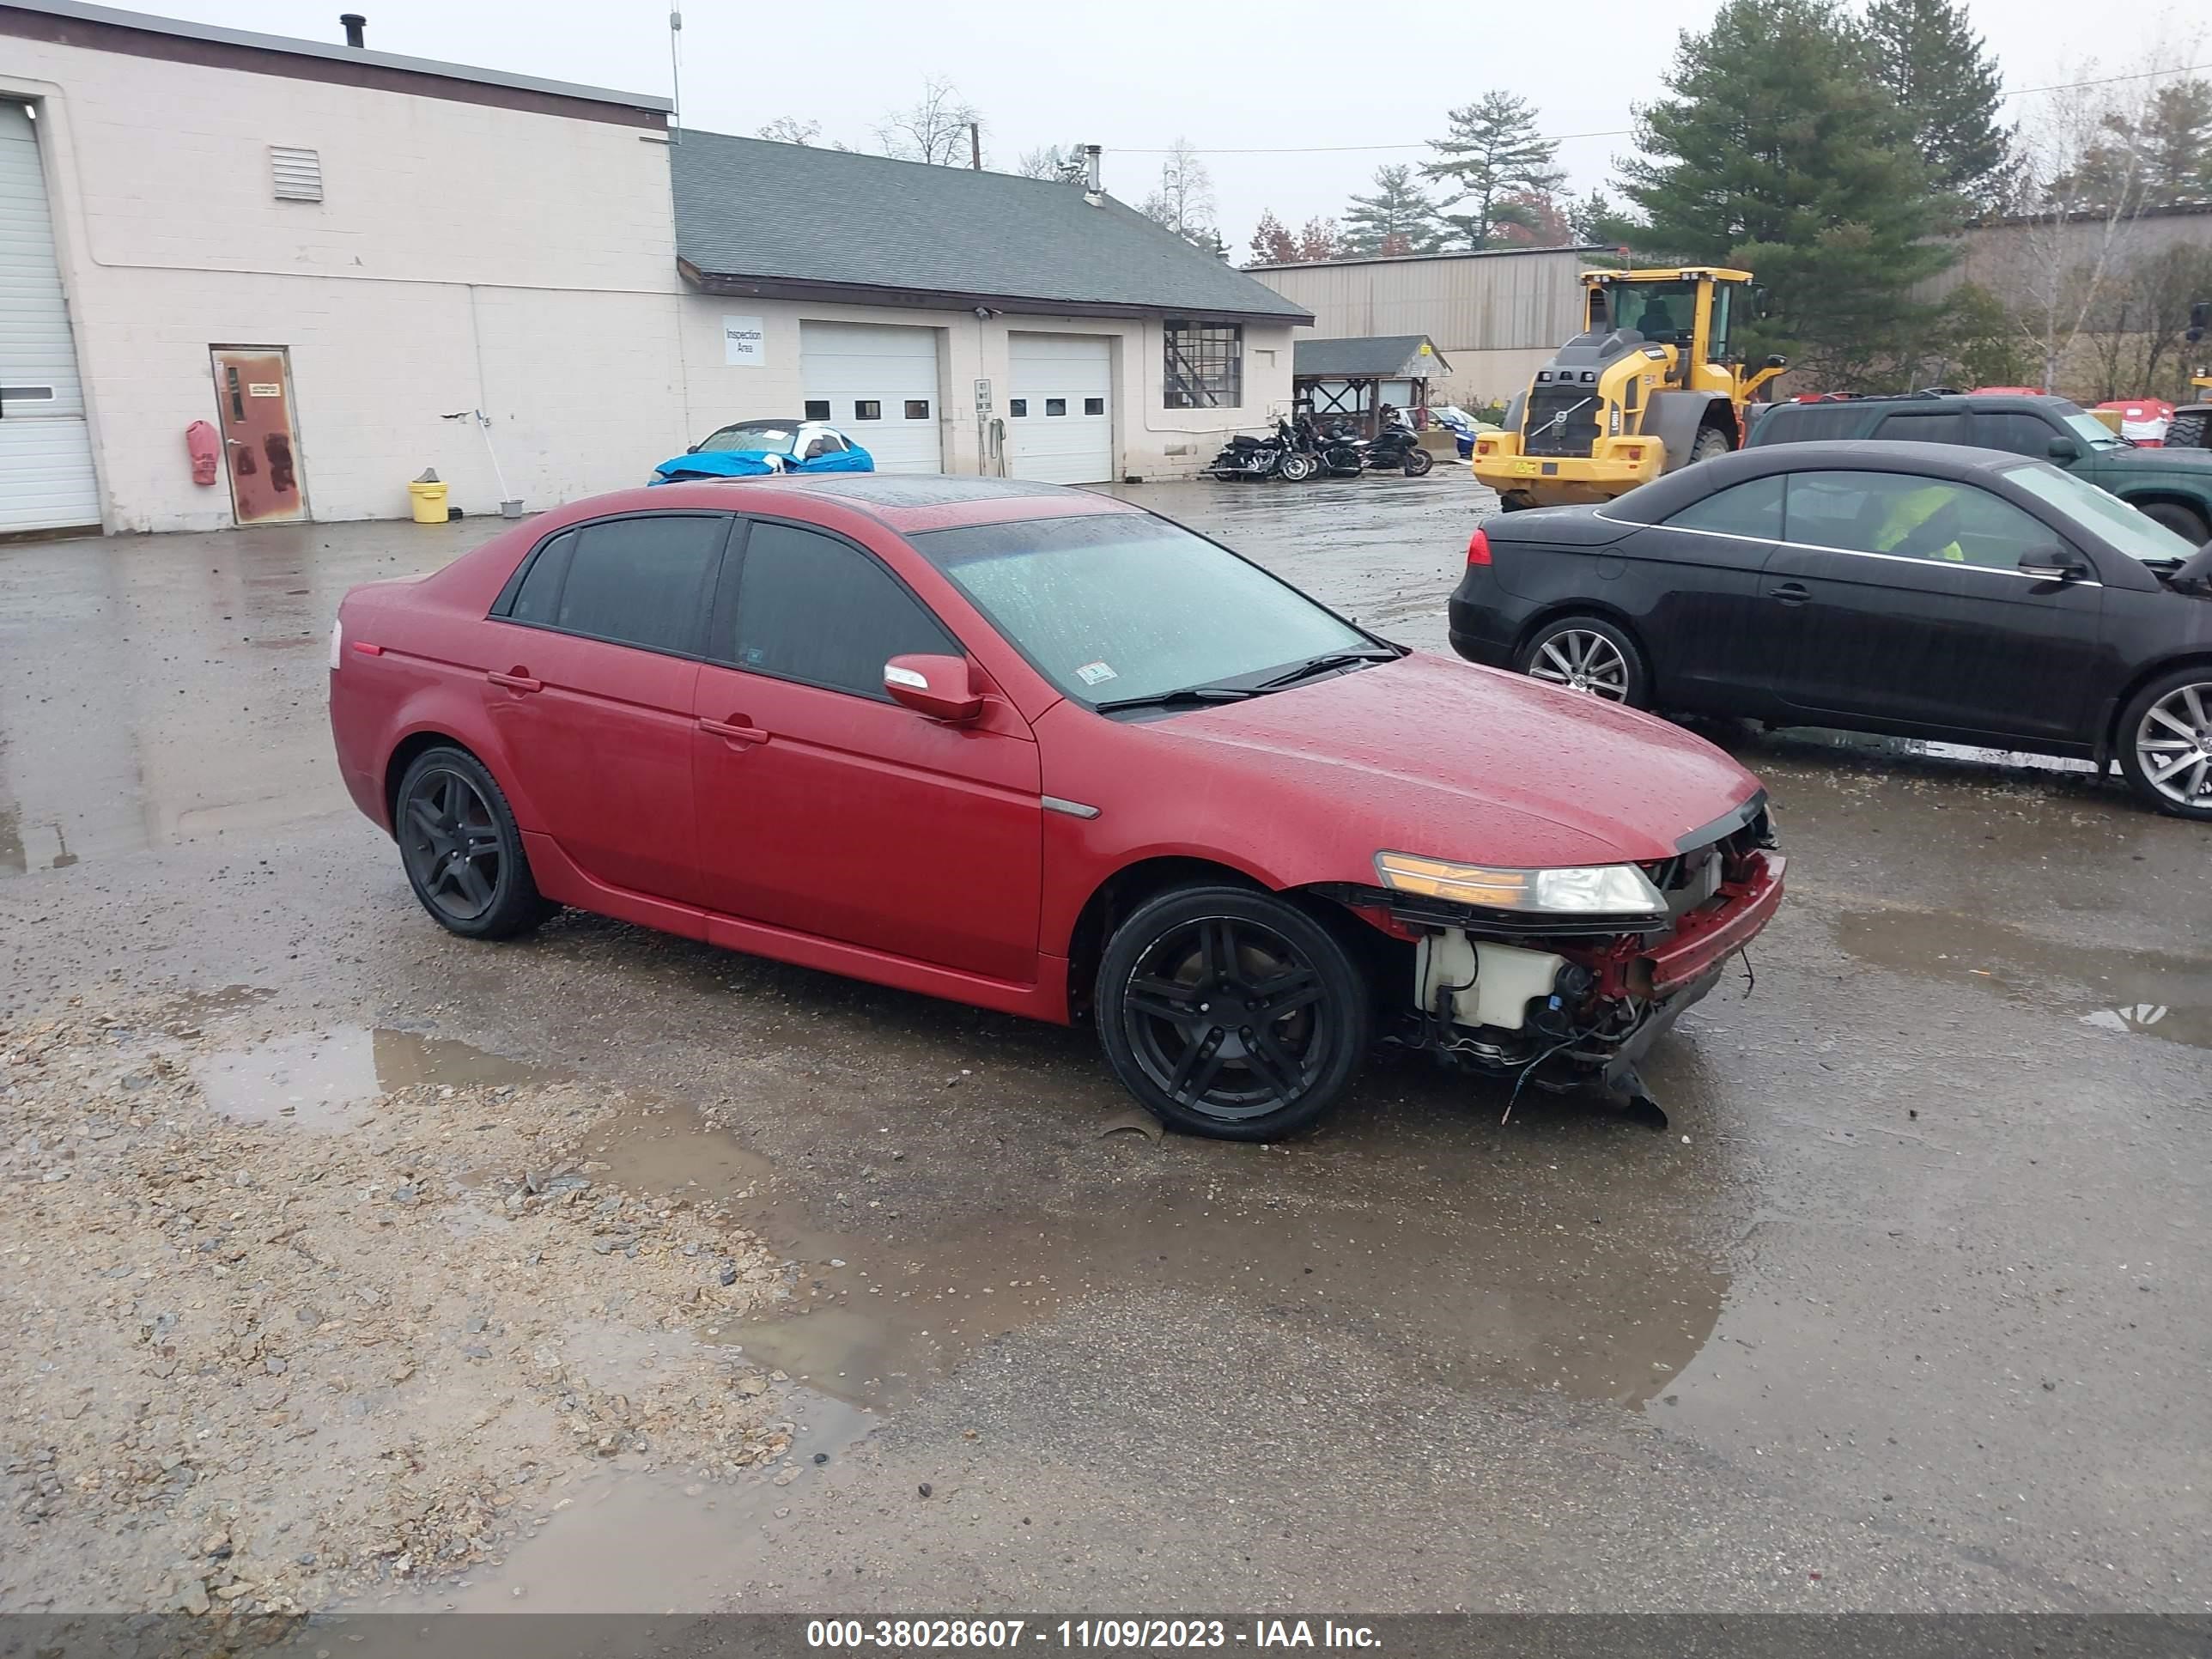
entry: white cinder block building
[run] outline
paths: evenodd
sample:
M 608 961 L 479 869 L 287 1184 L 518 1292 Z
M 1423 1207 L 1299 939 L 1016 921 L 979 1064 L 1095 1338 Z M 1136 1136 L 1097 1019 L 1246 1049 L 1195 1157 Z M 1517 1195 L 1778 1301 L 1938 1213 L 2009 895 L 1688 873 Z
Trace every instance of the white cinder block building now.
M 1290 331 L 1307 313 L 1119 205 L 1067 186 L 687 131 L 672 148 L 665 100 L 324 44 L 245 33 L 59 0 L 0 0 L 0 535 L 78 526 L 139 532 L 404 514 L 407 481 L 432 467 L 468 513 L 553 502 L 643 480 L 655 464 L 732 419 L 829 414 L 890 466 L 1084 481 L 1194 471 L 1231 430 L 1257 428 L 1290 403 Z M 206 422 L 215 464 L 196 471 L 189 429 Z

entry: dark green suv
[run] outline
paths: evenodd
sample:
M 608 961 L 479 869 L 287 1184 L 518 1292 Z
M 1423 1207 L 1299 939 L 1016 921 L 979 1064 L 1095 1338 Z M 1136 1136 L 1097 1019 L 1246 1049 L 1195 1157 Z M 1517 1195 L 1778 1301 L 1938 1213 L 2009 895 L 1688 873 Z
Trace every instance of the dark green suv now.
M 1967 445 L 2048 459 L 2131 505 L 2197 547 L 2212 539 L 2212 449 L 2139 447 L 2120 438 L 2069 400 L 2047 395 L 1923 393 L 1896 396 L 1832 397 L 1770 405 L 1755 417 L 1746 447 L 1793 441 L 1869 439 Z

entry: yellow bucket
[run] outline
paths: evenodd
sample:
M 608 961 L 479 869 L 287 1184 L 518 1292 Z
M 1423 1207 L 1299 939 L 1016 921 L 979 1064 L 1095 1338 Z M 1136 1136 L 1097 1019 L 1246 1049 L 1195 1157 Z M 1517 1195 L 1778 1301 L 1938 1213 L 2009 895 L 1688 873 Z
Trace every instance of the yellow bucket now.
M 415 522 L 424 524 L 442 524 L 448 520 L 447 497 L 447 483 L 412 481 L 407 486 L 411 501 L 412 516 Z

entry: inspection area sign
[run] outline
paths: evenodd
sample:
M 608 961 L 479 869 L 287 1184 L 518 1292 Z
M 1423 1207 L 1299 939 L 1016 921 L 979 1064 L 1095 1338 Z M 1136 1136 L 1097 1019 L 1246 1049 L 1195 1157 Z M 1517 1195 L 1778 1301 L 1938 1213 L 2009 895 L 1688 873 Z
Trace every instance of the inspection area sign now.
M 721 319 L 726 365 L 757 367 L 764 365 L 766 361 L 763 319 L 760 317 L 724 314 Z

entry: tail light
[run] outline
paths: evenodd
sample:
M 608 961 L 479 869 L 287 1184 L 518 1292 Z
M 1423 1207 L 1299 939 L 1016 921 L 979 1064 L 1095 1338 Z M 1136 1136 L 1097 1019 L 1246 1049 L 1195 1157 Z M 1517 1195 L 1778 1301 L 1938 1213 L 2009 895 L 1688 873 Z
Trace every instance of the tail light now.
M 1473 532 L 1468 544 L 1467 554 L 1467 564 L 1471 567 L 1476 566 L 1487 567 L 1492 563 L 1492 551 L 1486 531 L 1479 526 Z
M 1642 446 L 1625 446 L 1622 452 L 1626 460 L 1632 464 L 1640 462 L 1644 455 Z

